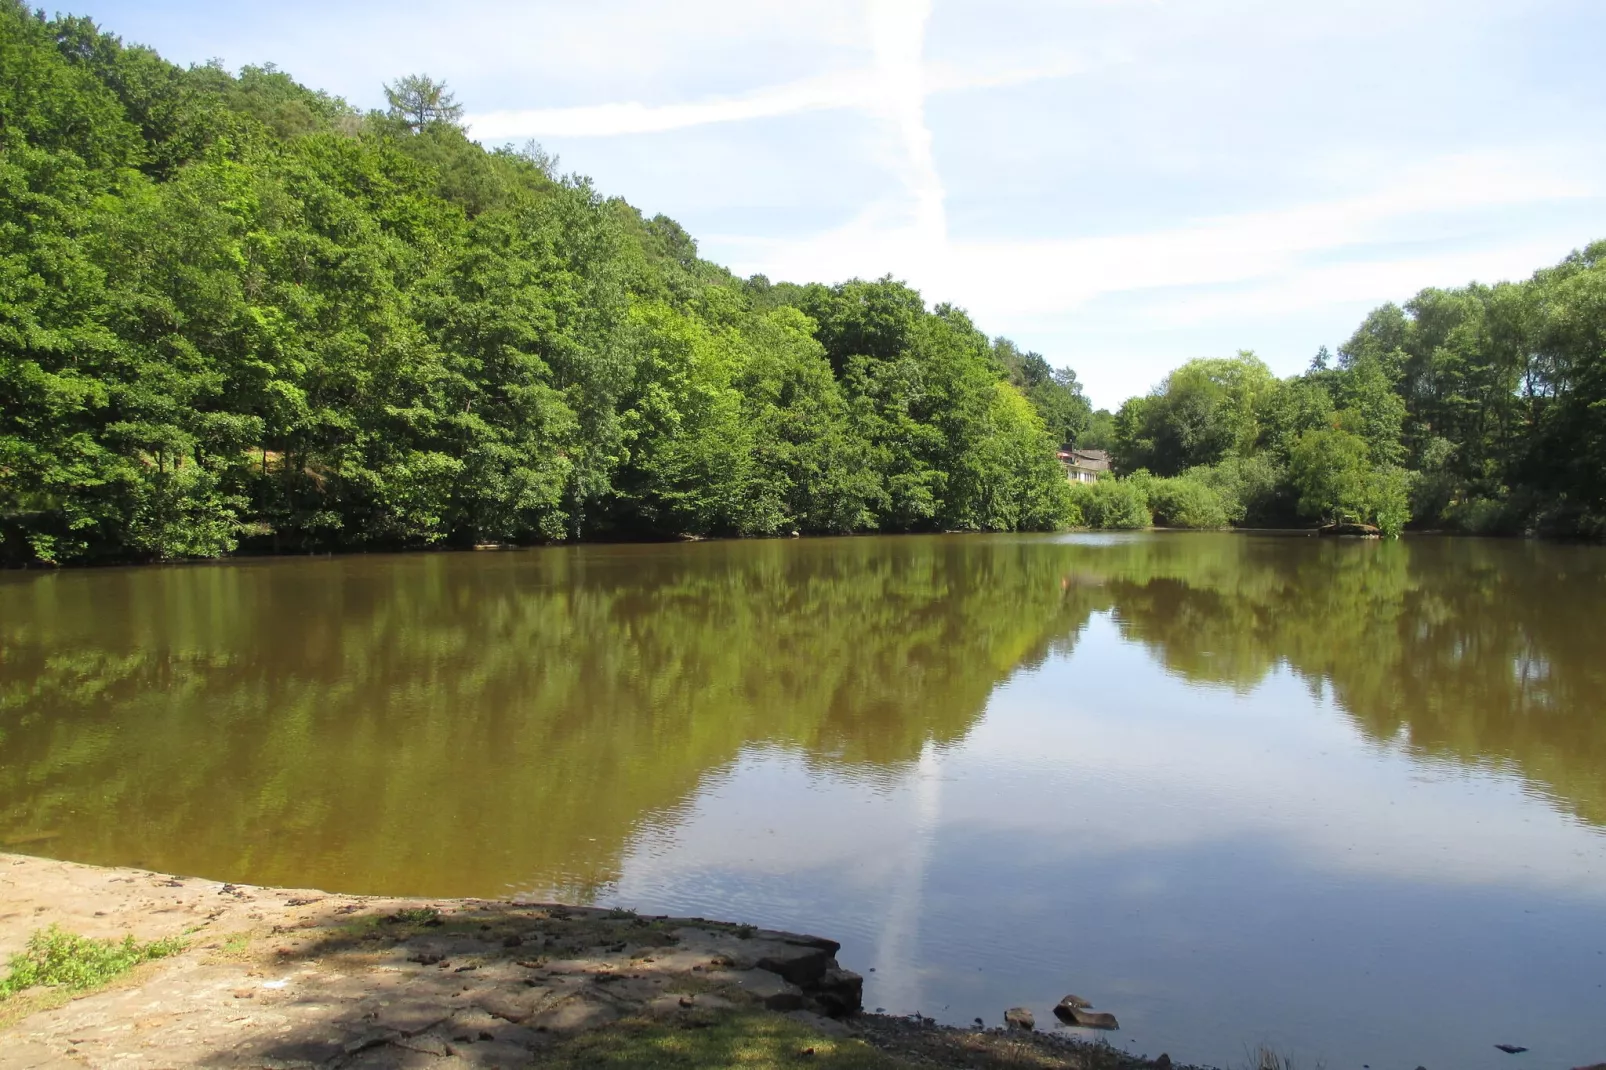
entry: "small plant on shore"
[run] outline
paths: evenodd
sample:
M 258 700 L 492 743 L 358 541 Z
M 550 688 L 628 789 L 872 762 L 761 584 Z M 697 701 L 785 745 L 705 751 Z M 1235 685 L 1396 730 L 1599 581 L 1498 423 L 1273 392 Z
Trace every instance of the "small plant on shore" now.
M 396 923 L 435 926 L 441 924 L 440 911 L 433 907 L 419 907 L 417 908 L 405 908 L 397 911 L 386 919 Z
M 177 937 L 140 944 L 130 935 L 120 942 L 107 939 L 94 939 L 63 931 L 55 925 L 32 934 L 25 949 L 10 959 L 8 976 L 0 982 L 0 1001 L 34 986 L 60 987 L 73 992 L 85 991 L 103 985 L 144 962 L 173 955 L 183 949 L 184 942 Z
M 1297 1070 L 1297 1064 L 1291 1057 L 1262 1043 L 1252 1052 L 1249 1070 Z M 1324 1064 L 1320 1060 L 1314 1064 L 1314 1070 L 1324 1070 Z

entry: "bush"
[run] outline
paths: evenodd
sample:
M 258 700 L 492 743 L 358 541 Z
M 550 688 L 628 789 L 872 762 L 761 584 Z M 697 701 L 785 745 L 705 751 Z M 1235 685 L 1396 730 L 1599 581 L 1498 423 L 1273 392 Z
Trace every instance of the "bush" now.
M 1228 527 L 1229 514 L 1221 494 L 1201 480 L 1185 475 L 1173 478 L 1154 480 L 1147 489 L 1148 504 L 1156 524 L 1168 527 L 1201 529 Z
M 1086 527 L 1106 529 L 1137 529 L 1151 526 L 1152 519 L 1141 483 L 1128 480 L 1102 479 L 1092 483 L 1071 483 L 1071 500 Z
M 1295 500 L 1285 469 L 1262 453 L 1251 457 L 1229 455 L 1214 465 L 1196 467 L 1183 472 L 1181 477 L 1197 480 L 1212 488 L 1219 495 L 1229 523 L 1257 526 L 1287 523 L 1295 516 Z

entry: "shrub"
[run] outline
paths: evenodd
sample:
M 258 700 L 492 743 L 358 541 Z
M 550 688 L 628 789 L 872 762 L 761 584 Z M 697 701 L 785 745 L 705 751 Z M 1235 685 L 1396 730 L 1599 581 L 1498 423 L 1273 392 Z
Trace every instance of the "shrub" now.
M 1182 477 L 1197 480 L 1216 490 L 1230 523 L 1245 523 L 1258 526 L 1291 521 L 1295 514 L 1294 495 L 1284 468 L 1262 453 L 1251 457 L 1229 455 L 1214 465 L 1195 467 L 1182 473 Z
M 1163 526 L 1181 528 L 1223 528 L 1229 525 L 1229 514 L 1221 495 L 1213 488 L 1201 480 L 1185 475 L 1169 479 L 1155 479 L 1148 488 L 1147 499 L 1155 523 Z
M 1101 479 L 1096 482 L 1071 484 L 1071 499 L 1087 527 L 1108 529 L 1136 529 L 1151 526 L 1152 519 L 1141 482 L 1129 480 Z

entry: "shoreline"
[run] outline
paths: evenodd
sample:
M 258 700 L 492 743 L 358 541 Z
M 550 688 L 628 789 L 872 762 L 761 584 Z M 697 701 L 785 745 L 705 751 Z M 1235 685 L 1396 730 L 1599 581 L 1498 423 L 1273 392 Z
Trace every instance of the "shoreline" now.
M 1067 1035 L 941 1026 L 930 1020 L 861 1013 L 862 978 L 837 964 L 835 940 L 709 919 L 643 915 L 623 910 L 507 900 L 390 897 L 251 886 L 0 852 L 0 959 L 22 952 L 31 934 L 53 927 L 96 939 L 184 940 L 184 949 L 83 994 L 36 987 L 0 1001 L 0 1069 L 57 1070 L 132 1066 L 273 1068 L 568 1066 L 590 1063 L 601 1049 L 722 1039 L 823 1056 L 816 1065 L 852 1067 L 963 1066 L 1104 1070 L 1164 1066 Z
M 0 559 L 0 573 L 54 573 L 135 568 L 187 567 L 252 562 L 432 554 L 466 554 L 582 547 L 667 546 L 671 545 L 811 541 L 835 539 L 977 536 L 1048 536 L 1072 534 L 1235 534 L 1287 537 L 1312 537 L 1323 535 L 1319 527 L 1253 527 L 1193 528 L 1152 525 L 1138 528 L 1100 528 L 1077 526 L 1052 529 L 1005 531 L 971 531 L 819 532 L 802 534 L 679 536 L 581 539 L 537 542 L 460 545 L 427 544 L 358 548 L 291 550 L 243 550 L 211 557 L 179 557 L 168 559 L 111 558 L 55 564 Z M 1406 529 L 1398 538 L 1482 539 L 1596 546 L 1606 545 L 1606 539 L 1592 535 L 1531 532 L 1469 532 L 1450 529 Z M 1361 536 L 1336 536 L 1353 539 Z

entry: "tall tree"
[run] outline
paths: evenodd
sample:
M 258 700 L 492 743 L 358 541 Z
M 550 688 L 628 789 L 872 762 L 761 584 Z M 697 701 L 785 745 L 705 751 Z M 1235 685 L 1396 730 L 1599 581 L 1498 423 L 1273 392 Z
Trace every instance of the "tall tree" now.
M 403 120 L 416 133 L 435 123 L 457 124 L 461 120 L 464 108 L 455 99 L 444 81 L 437 82 L 425 74 L 408 74 L 383 87 L 392 116 Z

